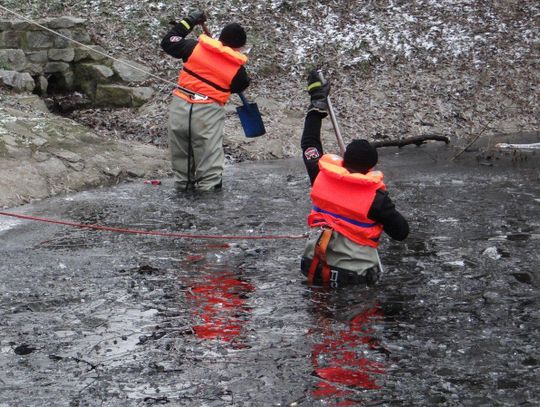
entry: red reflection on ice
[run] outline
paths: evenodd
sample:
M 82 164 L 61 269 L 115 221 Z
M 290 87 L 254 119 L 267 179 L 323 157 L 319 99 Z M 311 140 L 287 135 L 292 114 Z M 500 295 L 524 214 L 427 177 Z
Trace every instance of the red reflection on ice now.
M 373 321 L 382 318 L 382 311 L 376 306 L 365 310 L 355 316 L 349 323 L 348 327 L 341 331 L 335 331 L 329 326 L 322 326 L 323 341 L 313 347 L 311 358 L 314 369 L 314 374 L 325 380 L 316 384 L 316 388 L 312 390 L 312 396 L 323 399 L 345 397 L 354 394 L 353 389 L 375 390 L 382 388 L 376 381 L 377 374 L 385 373 L 385 364 L 368 359 L 364 354 L 364 350 L 372 350 L 381 348 L 378 342 L 372 335 L 374 330 L 370 325 Z M 335 405 L 342 406 L 351 405 L 352 401 L 345 400 Z
M 197 337 L 204 339 L 218 339 L 223 341 L 230 342 L 239 338 L 241 334 L 248 315 L 251 309 L 247 306 L 247 301 L 249 293 L 253 292 L 255 288 L 251 284 L 240 280 L 231 273 L 226 273 L 215 275 L 208 275 L 204 281 L 191 287 L 190 295 L 196 304 L 196 309 L 195 313 L 204 323 L 192 327 Z

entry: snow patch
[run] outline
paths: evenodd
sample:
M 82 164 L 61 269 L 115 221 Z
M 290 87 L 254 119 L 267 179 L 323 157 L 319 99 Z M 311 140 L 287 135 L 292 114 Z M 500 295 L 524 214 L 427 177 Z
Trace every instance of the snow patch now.
M 17 219 L 4 217 L 0 217 L 0 232 L 4 232 L 11 229 L 21 223 L 22 223 L 22 221 Z
M 486 256 L 491 259 L 496 260 L 500 259 L 502 257 L 499 253 L 497 248 L 495 247 L 488 247 L 481 253 L 485 256 Z

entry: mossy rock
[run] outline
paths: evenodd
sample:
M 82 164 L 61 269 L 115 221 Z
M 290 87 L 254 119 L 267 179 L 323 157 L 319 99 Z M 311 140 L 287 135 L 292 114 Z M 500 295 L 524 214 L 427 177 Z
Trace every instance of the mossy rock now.
M 121 85 L 98 85 L 96 91 L 95 104 L 98 106 L 127 107 L 137 107 L 141 106 L 151 98 L 153 91 L 151 88 L 143 87 L 139 87 L 135 88 Z

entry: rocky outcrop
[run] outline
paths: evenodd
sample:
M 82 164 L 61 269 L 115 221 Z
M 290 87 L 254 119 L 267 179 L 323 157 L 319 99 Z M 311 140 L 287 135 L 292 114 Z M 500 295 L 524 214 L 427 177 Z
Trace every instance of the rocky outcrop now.
M 61 17 L 50 19 L 39 20 L 34 24 L 24 21 L 0 21 L 0 83 L 18 92 L 29 91 L 40 94 L 80 91 L 87 95 L 96 107 L 112 106 L 119 107 L 137 107 L 149 101 L 154 91 L 149 87 L 139 86 L 149 77 L 143 66 L 129 60 L 120 58 L 110 58 L 101 47 L 93 43 L 85 27 L 85 19 L 70 17 Z M 119 99 L 114 99 L 117 93 L 110 90 L 120 88 Z
M 12 88 L 17 91 L 24 92 L 28 92 L 33 91 L 36 85 L 33 78 L 30 74 L 25 72 L 21 73 L 15 71 L 11 71 L 0 69 L 0 82 L 5 85 Z
M 59 117 L 48 113 L 44 103 L 36 96 L 18 97 L 20 109 L 0 105 L 0 208 L 13 206 L 63 193 L 116 183 L 130 178 L 163 176 L 168 174 L 170 166 L 166 150 L 140 143 L 114 140 L 104 140 L 89 129 L 69 119 Z

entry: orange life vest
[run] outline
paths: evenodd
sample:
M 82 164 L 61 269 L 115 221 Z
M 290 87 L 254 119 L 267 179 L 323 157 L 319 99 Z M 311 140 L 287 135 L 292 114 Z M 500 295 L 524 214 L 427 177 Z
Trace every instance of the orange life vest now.
M 375 198 L 377 189 L 386 189 L 383 180 L 383 173 L 379 171 L 371 171 L 366 174 L 356 173 L 350 173 L 343 165 L 343 160 L 339 156 L 331 154 L 324 154 L 319 161 L 320 171 L 315 180 L 311 193 L 313 207 L 308 219 L 308 225 L 312 227 L 327 226 L 355 242 L 359 244 L 377 248 L 383 226 L 366 217 Z
M 202 34 L 198 39 L 198 43 L 180 71 L 178 79 L 178 85 L 192 91 L 209 97 L 211 99 L 201 100 L 194 99 L 177 89 L 173 90 L 173 94 L 186 100 L 191 103 L 211 103 L 216 102 L 223 105 L 227 102 L 231 94 L 230 85 L 239 68 L 247 62 L 247 57 L 243 54 L 227 46 L 224 46 L 221 42 L 206 35 Z

